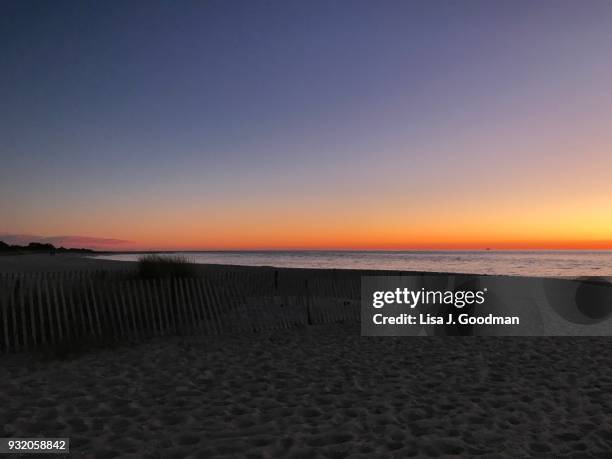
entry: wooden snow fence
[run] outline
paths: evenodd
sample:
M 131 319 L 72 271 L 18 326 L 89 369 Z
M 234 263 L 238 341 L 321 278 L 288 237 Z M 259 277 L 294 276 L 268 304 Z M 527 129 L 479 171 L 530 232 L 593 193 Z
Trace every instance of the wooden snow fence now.
M 142 279 L 125 272 L 91 271 L 17 274 L 0 274 L 0 349 L 4 352 L 24 352 L 63 344 L 77 346 L 82 343 L 123 341 L 130 342 L 158 336 L 192 334 L 210 335 L 246 331 L 257 331 L 345 321 L 360 321 L 360 276 L 356 273 L 340 275 L 328 270 L 318 277 L 288 270 L 263 270 L 213 271 L 196 277 L 179 278 Z

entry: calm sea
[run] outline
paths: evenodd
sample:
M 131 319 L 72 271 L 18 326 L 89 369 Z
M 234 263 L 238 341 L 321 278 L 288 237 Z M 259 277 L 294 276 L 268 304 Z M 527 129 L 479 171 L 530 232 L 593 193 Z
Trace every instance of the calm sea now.
M 171 255 L 181 255 L 197 263 L 206 264 L 218 264 L 283 267 L 373 269 L 436 272 L 449 272 L 479 274 L 535 276 L 549 277 L 566 276 L 576 277 L 585 276 L 612 276 L 612 251 L 225 251 L 221 252 L 187 252 L 175 253 Z M 128 261 L 136 261 L 143 254 L 126 254 L 101 255 L 99 258 Z

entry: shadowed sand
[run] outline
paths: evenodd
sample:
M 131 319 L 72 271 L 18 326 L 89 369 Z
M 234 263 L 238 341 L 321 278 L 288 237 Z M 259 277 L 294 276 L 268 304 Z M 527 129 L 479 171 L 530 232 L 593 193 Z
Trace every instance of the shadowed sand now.
M 69 361 L 25 361 L 23 356 L 2 356 L 0 391 L 2 436 L 70 436 L 72 451 L 90 457 L 112 457 L 119 453 L 139 457 L 343 457 L 480 456 L 486 457 L 559 456 L 581 453 L 601 454 L 612 450 L 612 372 L 608 363 L 612 355 L 609 339 L 491 338 L 384 338 L 360 337 L 357 325 L 334 325 L 214 338 L 171 338 L 84 355 Z
M 134 263 L 123 262 L 119 261 L 97 259 L 92 257 L 78 254 L 58 254 L 52 256 L 48 254 L 23 254 L 21 255 L 0 255 L 0 273 L 21 273 L 44 272 L 78 271 L 87 270 L 105 270 L 128 269 L 133 267 Z
M 612 354 L 609 338 L 457 338 L 361 337 L 358 324 L 334 324 L 230 335 L 158 338 L 136 345 L 94 351 L 66 360 L 46 360 L 39 355 L 16 354 L 0 356 L 0 436 L 43 437 L 70 437 L 73 457 L 276 457 L 280 458 L 339 457 L 605 457 L 612 449 L 612 370 L 609 364 Z M 96 260 L 76 255 L 26 255 L 0 257 L 0 272 L 20 272 L 133 268 L 132 263 Z M 200 269 L 225 269 L 208 265 Z

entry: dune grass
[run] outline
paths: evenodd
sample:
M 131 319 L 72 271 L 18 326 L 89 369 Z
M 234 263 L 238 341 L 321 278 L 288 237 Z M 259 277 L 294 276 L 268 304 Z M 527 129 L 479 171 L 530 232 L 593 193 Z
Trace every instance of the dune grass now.
M 151 254 L 141 257 L 138 261 L 137 273 L 140 278 L 148 279 L 163 278 L 186 277 L 195 277 L 197 274 L 197 264 L 185 257 L 181 256 L 167 256 Z

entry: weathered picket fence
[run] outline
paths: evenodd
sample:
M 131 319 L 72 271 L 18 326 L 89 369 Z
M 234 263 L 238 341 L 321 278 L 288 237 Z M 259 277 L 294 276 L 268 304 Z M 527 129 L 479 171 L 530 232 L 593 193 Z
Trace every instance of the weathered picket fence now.
M 29 351 L 60 344 L 75 345 L 86 342 L 131 341 L 157 336 L 184 334 L 216 334 L 245 331 L 253 331 L 343 321 L 358 321 L 360 316 L 359 303 L 360 277 L 331 275 L 318 277 L 299 275 L 286 270 L 258 270 L 254 271 L 219 271 L 188 278 L 140 279 L 131 273 L 102 271 L 19 274 L 0 275 L 0 349 L 6 352 Z

